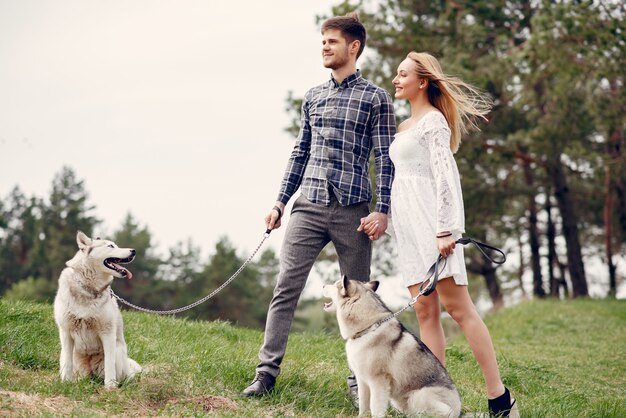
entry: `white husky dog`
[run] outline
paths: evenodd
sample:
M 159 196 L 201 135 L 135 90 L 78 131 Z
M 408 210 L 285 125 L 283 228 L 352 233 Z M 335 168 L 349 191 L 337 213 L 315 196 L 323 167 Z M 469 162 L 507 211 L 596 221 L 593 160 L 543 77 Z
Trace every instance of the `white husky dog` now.
M 359 400 L 359 415 L 366 415 L 371 411 L 371 416 L 380 417 L 385 416 L 390 400 L 394 407 L 404 414 L 411 416 L 421 415 L 441 417 L 459 417 L 461 409 L 461 401 L 457 390 L 446 370 L 435 356 L 419 339 L 404 328 L 374 292 L 378 286 L 377 280 L 367 283 L 350 280 L 345 277 L 331 285 L 324 285 L 323 295 L 333 300 L 324 306 L 327 311 L 336 310 L 340 333 L 346 341 L 346 351 L 348 363 L 357 380 Z
M 93 240 L 79 230 L 76 237 L 79 250 L 73 258 L 66 263 L 67 267 L 62 272 L 59 279 L 59 286 L 54 305 L 54 316 L 59 330 L 61 346 L 60 365 L 60 376 L 63 381 L 71 381 L 75 378 L 91 375 L 104 378 L 105 387 L 109 389 L 117 387 L 118 383 L 133 376 L 142 370 L 138 363 L 127 357 L 127 348 L 123 331 L 123 320 L 117 303 L 110 293 L 110 285 L 114 278 L 132 278 L 132 273 L 119 264 L 131 262 L 135 256 L 135 249 L 119 248 L 113 242 L 97 238 Z

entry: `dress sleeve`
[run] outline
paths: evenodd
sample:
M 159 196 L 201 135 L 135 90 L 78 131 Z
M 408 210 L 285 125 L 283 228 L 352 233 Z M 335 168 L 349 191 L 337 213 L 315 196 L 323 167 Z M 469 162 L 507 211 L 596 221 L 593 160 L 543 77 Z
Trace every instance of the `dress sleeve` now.
M 464 233 L 464 212 L 458 170 L 457 166 L 450 148 L 450 130 L 442 116 L 442 120 L 432 124 L 424 132 L 430 150 L 430 163 L 436 188 L 436 205 L 437 209 L 436 222 L 437 233 L 448 231 L 455 233 Z

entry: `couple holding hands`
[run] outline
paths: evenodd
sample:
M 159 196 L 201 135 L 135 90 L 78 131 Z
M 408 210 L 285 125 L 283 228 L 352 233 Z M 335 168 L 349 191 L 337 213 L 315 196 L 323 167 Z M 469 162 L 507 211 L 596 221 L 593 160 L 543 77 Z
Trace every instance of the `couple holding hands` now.
M 288 336 L 298 300 L 316 258 L 330 241 L 335 245 L 342 274 L 352 279 L 368 281 L 370 277 L 371 243 L 388 230 L 396 237 L 400 273 L 412 297 L 416 296 L 429 267 L 439 254 L 447 258 L 436 290 L 428 297 L 420 297 L 414 307 L 419 324 L 420 338 L 445 366 L 445 338 L 440 319 L 440 301 L 463 331 L 484 376 L 490 415 L 506 417 L 514 402 L 502 382 L 490 334 L 470 298 L 462 246 L 455 247 L 455 241 L 464 233 L 464 209 L 459 173 L 453 154 L 458 150 L 462 135 L 469 129 L 476 129 L 476 118 L 484 118 L 491 108 L 489 98 L 460 79 L 444 75 L 437 59 L 427 53 L 410 52 L 399 65 L 393 81 L 395 98 L 410 101 L 411 116 L 396 127 L 392 101 L 386 91 L 363 78 L 355 63 L 365 47 L 366 31 L 355 13 L 326 19 L 321 28 L 323 65 L 333 73 L 330 80 L 308 91 L 303 100 L 299 135 L 290 157 L 275 205 L 265 219 L 267 229 L 279 229 L 285 205 L 299 188 L 302 194 L 294 202 L 280 253 L 280 271 L 267 317 L 264 342 L 260 350 L 255 380 L 242 392 L 246 396 L 262 396 L 273 389 L 287 345 Z M 376 167 L 376 205 L 373 212 L 368 212 L 372 194 L 368 170 L 369 157 L 373 150 Z M 348 385 L 353 398 L 357 393 L 354 376 L 349 376 Z M 389 214 L 394 224 L 388 225 Z

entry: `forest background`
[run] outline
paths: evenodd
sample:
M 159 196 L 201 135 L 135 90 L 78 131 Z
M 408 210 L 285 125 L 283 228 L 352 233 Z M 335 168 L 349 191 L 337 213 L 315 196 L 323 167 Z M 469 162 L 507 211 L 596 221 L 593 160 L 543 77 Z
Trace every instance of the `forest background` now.
M 481 130 L 466 137 L 456 157 L 462 177 L 466 212 L 467 235 L 503 247 L 510 260 L 499 268 L 470 249 L 465 253 L 474 298 L 488 308 L 499 308 L 526 298 L 623 297 L 626 271 L 626 158 L 624 154 L 626 41 L 624 33 L 626 6 L 620 1 L 484 1 L 435 2 L 410 0 L 341 2 L 326 15 L 316 17 L 318 25 L 325 17 L 357 9 L 368 31 L 368 52 L 360 66 L 367 78 L 391 91 L 390 79 L 408 50 L 428 51 L 440 58 L 444 70 L 482 88 L 494 98 L 495 106 Z M 53 301 L 59 272 L 76 251 L 75 236 L 77 229 L 90 233 L 104 230 L 107 219 L 101 219 L 82 178 L 71 166 L 60 167 L 46 196 L 26 195 L 17 184 L 8 195 L 0 197 L 0 291 L 1 297 Z M 122 246 L 136 248 L 139 255 L 131 266 L 133 280 L 114 282 L 115 293 L 139 305 L 162 310 L 189 304 L 222 284 L 249 255 L 237 248 L 223 235 L 207 257 L 191 239 L 169 246 L 165 253 L 155 245 L 149 226 L 129 212 L 123 222 L 106 236 Z M 278 269 L 277 252 L 271 248 L 263 250 L 232 284 L 211 301 L 186 313 L 189 317 L 208 320 L 223 319 L 243 326 L 262 328 Z M 374 244 L 373 277 L 382 281 L 396 276 L 394 242 L 387 237 Z M 331 327 L 332 318 L 311 313 L 320 311 L 314 293 L 299 305 L 296 329 Z M 324 281 L 332 281 L 339 275 L 331 246 L 319 257 L 314 273 Z M 288 91 L 286 111 L 293 122 L 284 128 L 296 136 L 301 98 Z M 398 121 L 409 115 L 407 104 L 397 102 Z

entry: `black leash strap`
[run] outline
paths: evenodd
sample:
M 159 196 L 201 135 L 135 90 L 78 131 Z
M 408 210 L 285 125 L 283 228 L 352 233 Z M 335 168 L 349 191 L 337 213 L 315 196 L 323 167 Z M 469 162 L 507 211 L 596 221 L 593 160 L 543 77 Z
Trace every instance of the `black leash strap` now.
M 506 261 L 506 255 L 501 249 L 474 239 L 469 237 L 463 237 L 455 241 L 458 244 L 464 245 L 473 244 L 482 254 L 485 258 L 493 263 L 500 265 Z M 446 263 L 446 259 L 439 254 L 435 263 L 431 266 L 426 275 L 427 278 L 422 283 L 419 288 L 420 294 L 426 296 L 430 294 L 435 290 L 438 280 L 440 269 L 440 264 L 442 264 L 442 270 Z M 485 250 L 497 253 L 496 258 L 492 258 Z
M 506 255 L 502 250 L 498 248 L 474 239 L 469 237 L 457 239 L 456 243 L 464 245 L 470 244 L 474 244 L 487 260 L 499 265 L 506 263 Z M 502 258 L 498 257 L 495 259 L 491 257 L 486 253 L 484 249 L 492 251 L 499 254 Z

